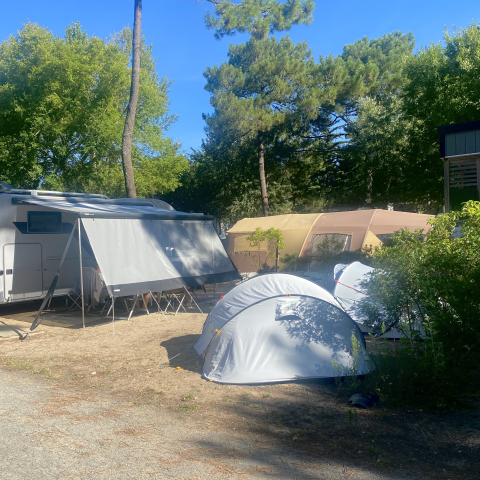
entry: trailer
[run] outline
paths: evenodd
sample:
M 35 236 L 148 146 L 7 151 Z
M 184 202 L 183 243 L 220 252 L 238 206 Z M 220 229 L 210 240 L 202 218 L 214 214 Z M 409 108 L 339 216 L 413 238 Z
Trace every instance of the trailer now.
M 0 304 L 25 301 L 69 294 L 82 285 L 82 269 L 90 267 L 101 271 L 110 298 L 156 292 L 182 287 L 189 287 L 238 279 L 238 273 L 226 253 L 214 227 L 215 218 L 208 215 L 178 212 L 165 202 L 155 199 L 110 199 L 106 196 L 67 192 L 46 192 L 38 190 L 19 190 L 0 182 L 0 275 L 3 280 L 0 284 Z

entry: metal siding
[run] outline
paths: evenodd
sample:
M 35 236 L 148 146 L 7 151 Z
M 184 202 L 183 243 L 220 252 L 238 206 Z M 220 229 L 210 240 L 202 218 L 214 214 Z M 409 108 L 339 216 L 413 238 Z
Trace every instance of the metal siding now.
M 476 141 L 475 143 L 476 132 L 474 131 L 469 131 L 467 132 L 466 133 L 466 152 L 467 154 L 476 152 Z
M 456 138 L 455 140 L 456 144 L 455 153 L 457 155 L 462 155 L 466 153 L 466 133 L 464 132 L 460 132 L 455 134 Z
M 456 150 L 455 145 L 456 145 L 455 138 L 455 134 L 448 134 L 445 136 L 446 150 L 446 156 L 453 156 L 456 154 Z

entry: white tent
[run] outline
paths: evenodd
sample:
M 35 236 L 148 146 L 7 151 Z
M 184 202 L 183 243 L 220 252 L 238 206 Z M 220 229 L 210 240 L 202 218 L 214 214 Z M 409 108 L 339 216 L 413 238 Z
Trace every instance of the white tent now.
M 364 324 L 367 316 L 362 311 L 363 304 L 368 301 L 369 295 L 367 287 L 364 283 L 370 278 L 370 274 L 376 270 L 374 268 L 363 264 L 357 261 L 347 265 L 343 264 L 336 265 L 334 270 L 335 286 L 333 294 L 335 298 L 352 319 L 359 324 L 360 330 L 365 333 L 373 333 L 374 329 Z M 400 338 L 404 336 L 402 332 L 395 328 L 392 329 L 387 327 L 386 338 Z
M 195 345 L 196 353 L 205 355 L 203 371 L 206 378 L 222 383 L 244 384 L 283 381 L 305 378 L 333 377 L 350 373 L 354 363 L 352 348 L 352 334 L 360 343 L 360 351 L 357 360 L 357 374 L 363 374 L 369 371 L 364 339 L 357 325 L 341 308 L 333 296 L 321 287 L 303 278 L 286 274 L 270 274 L 252 278 L 236 287 L 218 302 L 207 318 L 201 336 Z
M 374 269 L 357 261 L 347 265 L 341 264 L 336 265 L 334 274 L 335 280 L 335 288 L 333 294 L 336 299 L 355 322 L 363 324 L 366 318 L 361 309 L 362 305 L 368 298 L 368 293 L 362 283 L 369 279 L 369 275 Z

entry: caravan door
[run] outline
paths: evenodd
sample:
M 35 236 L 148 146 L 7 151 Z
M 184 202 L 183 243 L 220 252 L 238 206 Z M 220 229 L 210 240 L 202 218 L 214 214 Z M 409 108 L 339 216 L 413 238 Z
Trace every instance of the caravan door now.
M 4 245 L 4 291 L 5 301 L 16 301 L 42 297 L 43 285 L 41 246 L 38 242 L 29 244 L 10 244 Z

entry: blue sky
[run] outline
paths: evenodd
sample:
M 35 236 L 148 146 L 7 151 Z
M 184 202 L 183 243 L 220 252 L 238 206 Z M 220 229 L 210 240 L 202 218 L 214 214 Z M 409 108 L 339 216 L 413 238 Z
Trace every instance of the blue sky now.
M 244 42 L 248 36 L 236 35 L 219 41 L 214 39 L 213 33 L 204 27 L 204 13 L 211 8 L 209 3 L 202 0 L 175 0 L 171 2 L 155 0 L 143 0 L 143 15 L 142 30 L 148 44 L 153 44 L 158 66 L 158 73 L 173 81 L 170 92 L 171 112 L 179 116 L 178 122 L 171 126 L 167 134 L 182 143 L 182 148 L 190 152 L 192 148 L 198 148 L 204 135 L 202 113 L 210 113 L 209 96 L 203 87 L 205 82 L 202 74 L 206 67 L 220 64 L 227 59 L 228 44 Z M 396 30 L 404 32 L 413 31 L 417 47 L 442 40 L 444 26 L 449 29 L 465 27 L 475 19 L 480 22 L 480 2 L 472 0 L 452 1 L 413 0 L 403 1 L 362 1 L 344 0 L 340 2 L 328 2 L 317 0 L 313 23 L 309 27 L 299 26 L 290 31 L 290 35 L 295 42 L 307 40 L 315 56 L 341 53 L 343 46 L 364 36 L 375 38 Z M 38 23 L 63 36 L 64 28 L 74 21 L 80 21 L 88 33 L 104 38 L 126 25 L 133 25 L 133 0 L 83 0 L 79 1 L 59 0 L 18 0 L 14 2 L 2 2 L 0 22 L 0 40 L 4 39 L 21 28 L 22 24 L 29 21 Z

